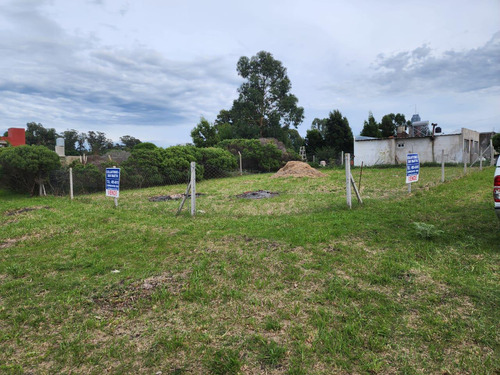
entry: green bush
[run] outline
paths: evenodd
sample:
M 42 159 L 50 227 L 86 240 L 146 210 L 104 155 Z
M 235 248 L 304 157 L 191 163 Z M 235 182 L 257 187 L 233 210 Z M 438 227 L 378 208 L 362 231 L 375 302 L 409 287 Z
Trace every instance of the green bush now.
M 204 166 L 204 178 L 209 178 L 222 177 L 227 176 L 229 171 L 235 170 L 237 167 L 237 159 L 229 151 L 218 148 L 210 147 L 212 148 L 205 148 L 199 149 L 199 158 L 197 162 Z
M 0 165 L 2 169 L 2 180 L 6 187 L 14 191 L 26 193 L 35 194 L 37 185 L 47 183 L 50 171 L 60 168 L 60 160 L 58 155 L 44 146 L 32 146 L 24 145 L 22 146 L 5 148 L 0 154 Z
M 101 171 L 98 166 L 91 164 L 82 165 L 82 164 L 78 162 L 74 162 L 70 165 L 73 169 L 73 188 L 75 194 L 91 193 L 96 192 L 102 192 L 105 188 L 105 172 Z
M 153 150 L 158 148 L 156 145 L 150 142 L 143 142 L 134 146 L 132 150 L 134 151 L 141 150 Z
M 160 148 L 150 149 L 138 149 L 134 148 L 130 157 L 121 164 L 121 168 L 120 185 L 124 188 L 140 188 L 161 185 L 165 182 L 163 171 L 165 165 L 162 153 Z M 142 143 L 136 146 L 144 144 Z
M 227 150 L 237 157 L 238 157 L 238 151 L 241 153 L 242 157 L 243 168 L 247 170 L 267 172 L 274 171 L 280 168 L 282 157 L 282 152 L 273 144 L 269 143 L 264 145 L 257 139 L 231 139 L 219 142 L 218 147 Z

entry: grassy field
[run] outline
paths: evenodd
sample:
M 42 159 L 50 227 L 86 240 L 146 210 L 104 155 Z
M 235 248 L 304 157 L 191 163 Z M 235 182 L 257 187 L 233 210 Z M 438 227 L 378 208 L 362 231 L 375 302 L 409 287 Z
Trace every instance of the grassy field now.
M 199 182 L 198 216 L 191 218 L 186 209 L 176 218 L 179 201 L 149 202 L 148 197 L 183 192 L 185 185 L 122 192 L 118 208 L 102 194 L 75 197 L 74 201 L 62 197 L 29 198 L 0 191 L 0 374 L 124 374 L 456 374 L 498 374 L 500 370 L 499 307 L 500 224 L 492 209 L 492 167 L 463 176 L 463 168 L 447 168 L 447 182 L 440 184 L 440 168 L 422 168 L 419 183 L 414 184 L 410 196 L 404 183 L 405 169 L 364 169 L 362 180 L 363 207 L 354 202 L 352 211 L 347 209 L 345 199 L 345 176 L 343 170 L 329 170 L 323 179 L 299 178 L 273 179 L 267 174 Z M 261 189 L 281 193 L 272 199 L 254 200 L 237 199 L 236 194 Z M 359 169 L 353 169 L 353 176 L 359 180 Z

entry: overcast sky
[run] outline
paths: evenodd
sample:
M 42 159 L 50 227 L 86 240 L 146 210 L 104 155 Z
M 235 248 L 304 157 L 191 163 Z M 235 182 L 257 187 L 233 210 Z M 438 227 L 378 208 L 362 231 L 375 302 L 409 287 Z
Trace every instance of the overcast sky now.
M 191 142 L 190 132 L 203 116 L 213 123 L 220 109 L 229 109 L 242 82 L 236 71 L 236 63 L 241 56 L 253 56 L 261 50 L 268 51 L 286 67 L 292 88 L 305 112 L 305 120 L 298 130 L 304 136 L 314 117 L 324 118 L 336 108 L 347 117 L 354 134 L 359 134 L 370 110 L 378 121 L 387 113 L 404 113 L 409 120 L 416 109 L 422 119 L 438 123 L 446 134 L 464 126 L 479 131 L 500 131 L 500 0 L 411 0 L 405 1 L 337 0 L 256 0 L 252 1 L 222 0 L 46 0 L 0 0 L 0 133 L 11 127 L 23 127 L 33 121 L 61 132 L 68 129 L 103 131 L 116 142 L 125 134 L 163 146 Z

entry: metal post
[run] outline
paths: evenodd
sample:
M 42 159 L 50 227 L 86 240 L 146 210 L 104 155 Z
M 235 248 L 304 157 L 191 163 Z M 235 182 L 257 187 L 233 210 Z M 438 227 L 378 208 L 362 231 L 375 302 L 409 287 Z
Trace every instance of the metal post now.
M 70 168 L 69 171 L 70 187 L 70 198 L 72 201 L 74 197 L 73 192 L 73 177 L 72 168 Z
M 191 216 L 195 216 L 196 212 L 196 164 L 195 162 L 191 162 Z
M 345 161 L 346 181 L 346 193 L 347 205 L 350 209 L 352 208 L 351 195 L 351 183 L 350 158 L 350 153 L 346 153 L 345 156 Z
M 344 151 L 341 151 L 341 166 L 344 162 Z
M 441 164 L 441 182 L 444 182 L 445 180 L 445 169 L 444 154 L 444 150 L 443 148 L 441 159 L 442 157 Z

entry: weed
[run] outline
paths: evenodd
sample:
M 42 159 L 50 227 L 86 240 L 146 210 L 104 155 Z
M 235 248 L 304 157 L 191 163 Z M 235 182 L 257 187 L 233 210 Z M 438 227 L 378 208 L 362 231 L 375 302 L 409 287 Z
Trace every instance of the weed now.
M 422 238 L 429 240 L 440 236 L 445 233 L 443 232 L 445 231 L 436 229 L 435 225 L 421 222 L 414 222 L 412 223 L 415 228 L 417 235 Z

